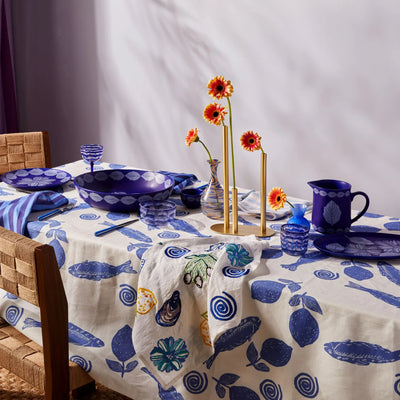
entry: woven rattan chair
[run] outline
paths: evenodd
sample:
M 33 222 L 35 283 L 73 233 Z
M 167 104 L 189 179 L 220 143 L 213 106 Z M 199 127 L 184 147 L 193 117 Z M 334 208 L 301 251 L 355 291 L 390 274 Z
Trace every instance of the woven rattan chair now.
M 0 174 L 2 174 L 12 170 L 28 168 L 47 168 L 51 167 L 49 136 L 47 132 L 43 131 L 39 132 L 8 133 L 0 134 Z
M 41 317 L 43 348 L 32 341 L 3 320 L 0 326 L 0 365 L 45 392 L 45 399 L 59 400 L 68 399 L 70 390 L 74 397 L 78 397 L 95 389 L 95 381 L 78 365 L 68 360 L 68 307 L 63 285 L 53 247 L 42 244 L 24 236 L 0 227 L 0 287 L 26 301 L 39 307 Z

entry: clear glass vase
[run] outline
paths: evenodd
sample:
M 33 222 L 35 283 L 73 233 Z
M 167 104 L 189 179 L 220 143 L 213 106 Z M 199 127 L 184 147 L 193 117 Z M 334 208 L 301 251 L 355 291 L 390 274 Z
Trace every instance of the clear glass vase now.
M 305 212 L 307 209 L 307 204 L 295 203 L 291 209 L 293 216 L 289 219 L 287 223 L 290 224 L 296 224 L 306 226 L 309 230 L 310 228 L 310 223 L 304 216 Z
M 224 215 L 223 189 L 218 179 L 217 170 L 220 161 L 216 159 L 211 160 L 213 161 L 208 160 L 211 170 L 211 176 L 208 185 L 204 191 L 201 197 L 201 209 L 203 214 L 212 219 L 223 219 Z

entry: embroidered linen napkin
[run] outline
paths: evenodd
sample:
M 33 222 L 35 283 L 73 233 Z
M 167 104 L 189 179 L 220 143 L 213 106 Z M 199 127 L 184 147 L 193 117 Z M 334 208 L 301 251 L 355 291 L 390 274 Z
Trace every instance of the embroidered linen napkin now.
M 200 364 L 215 368 L 214 361 L 219 352 L 234 348 L 240 344 L 232 343 L 233 332 L 240 332 L 244 324 L 249 325 L 259 323 L 245 317 L 247 304 L 242 300 L 251 297 L 242 293 L 250 290 L 249 280 L 265 272 L 260 263 L 263 246 L 269 245 L 254 237 L 231 237 L 217 235 L 209 238 L 181 239 L 157 244 L 146 251 L 142 258 L 142 268 L 139 276 L 137 302 L 137 314 L 133 330 L 132 337 L 136 352 L 146 366 L 162 385 L 167 388 L 177 379 Z
M 32 193 L 18 199 L 6 201 L 0 203 L 0 225 L 10 230 L 24 235 L 25 233 L 27 222 L 29 215 L 32 211 L 37 211 L 57 208 L 69 202 L 68 199 L 61 194 L 51 191 L 41 191 Z
M 242 196 L 238 203 L 238 208 L 242 211 L 251 214 L 259 216 L 260 214 L 260 192 L 252 190 Z M 291 214 L 291 208 L 286 202 L 284 207 L 276 211 L 273 210 L 267 203 L 266 212 L 266 220 L 276 220 L 281 219 Z M 287 198 L 292 204 L 297 203 L 301 203 L 310 206 L 311 202 L 296 198 L 292 197 Z
M 160 173 L 167 175 L 176 181 L 175 182 L 175 183 L 172 193 L 176 194 L 180 194 L 183 189 L 187 186 L 192 184 L 199 179 L 193 174 L 177 173 L 165 171 L 157 171 Z

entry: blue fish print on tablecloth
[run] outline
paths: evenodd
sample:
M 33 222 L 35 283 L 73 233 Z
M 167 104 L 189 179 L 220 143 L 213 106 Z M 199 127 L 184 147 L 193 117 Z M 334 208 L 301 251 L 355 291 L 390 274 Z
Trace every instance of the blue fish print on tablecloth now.
M 400 350 L 395 351 L 391 351 L 379 345 L 361 341 L 355 341 L 348 340 L 341 342 L 330 342 L 324 344 L 324 349 L 328 354 L 336 359 L 354 364 L 366 366 L 372 363 L 388 363 L 395 362 L 400 360 Z
M 113 221 L 117 221 L 123 219 L 129 218 L 130 214 L 129 213 L 115 212 L 110 212 L 106 214 L 106 217 L 112 220 Z
M 86 331 L 72 323 L 69 322 L 68 325 L 69 343 L 81 346 L 88 347 L 104 347 L 104 342 L 100 339 L 90 333 L 90 332 Z M 33 328 L 41 328 L 41 322 L 33 319 L 29 317 L 24 320 L 24 324 L 22 329 Z
M 195 235 L 199 237 L 209 237 L 212 235 L 206 235 L 202 234 L 192 225 L 185 221 L 181 219 L 175 219 L 169 222 L 169 224 L 176 230 L 182 231 Z
M 216 392 L 219 398 L 224 398 L 226 394 L 226 390 L 228 390 L 230 400 L 260 400 L 260 396 L 251 389 L 247 387 L 243 386 L 231 386 L 241 377 L 237 375 L 230 373 L 225 373 L 218 378 L 212 377 L 217 383 L 215 387 Z
M 68 270 L 70 274 L 78 278 L 99 281 L 102 279 L 106 279 L 111 278 L 122 273 L 127 273 L 134 274 L 138 273 L 136 272 L 131 265 L 131 259 L 122 264 L 117 266 L 114 266 L 109 264 L 96 261 L 89 261 L 87 260 L 83 262 L 75 264 L 69 267 Z
M 320 261 L 329 257 L 331 257 L 330 256 L 319 251 L 314 251 L 316 252 L 309 252 L 299 258 L 295 263 L 289 264 L 281 264 L 282 269 L 283 268 L 288 269 L 291 271 L 296 271 L 298 267 L 304 264 L 312 263 L 315 262 Z
M 118 361 L 113 360 L 109 359 L 105 359 L 108 366 L 112 371 L 117 372 L 121 374 L 121 378 L 123 378 L 125 373 L 131 372 L 135 369 L 139 362 L 135 360 L 125 364 L 127 361 L 136 355 L 132 340 L 132 327 L 126 325 L 116 332 L 116 333 L 113 337 L 111 344 L 112 350 Z
M 143 371 L 153 378 L 156 382 L 158 386 L 158 394 L 160 399 L 163 400 L 184 400 L 183 396 L 179 393 L 176 390 L 174 386 L 169 387 L 168 389 L 164 389 L 156 378 L 146 367 L 142 367 L 141 370 Z
M 88 347 L 104 347 L 104 342 L 100 339 L 89 332 L 82 329 L 69 321 L 68 325 L 69 343 L 81 346 Z
M 205 361 L 203 362 L 209 370 L 219 353 L 232 350 L 237 347 L 243 344 L 247 341 L 250 341 L 255 332 L 259 329 L 261 322 L 259 318 L 254 316 L 250 316 L 241 320 L 241 322 L 235 327 L 229 329 L 220 335 L 216 341 L 214 347 L 214 354 Z
M 140 243 L 130 243 L 127 247 L 127 251 L 130 252 L 136 249 L 136 256 L 140 259 L 141 259 L 143 255 L 148 248 L 152 246 L 152 244 L 146 243 L 142 243 L 138 242 Z
M 388 279 L 395 284 L 400 286 L 400 271 L 396 268 L 390 264 L 384 261 L 377 263 L 377 266 L 382 276 L 386 277 Z
M 367 288 L 353 282 L 349 282 L 345 287 L 353 288 L 359 290 L 369 293 L 376 298 L 383 301 L 388 304 L 389 304 L 398 308 L 400 308 L 400 297 L 397 297 L 390 294 L 378 290 Z

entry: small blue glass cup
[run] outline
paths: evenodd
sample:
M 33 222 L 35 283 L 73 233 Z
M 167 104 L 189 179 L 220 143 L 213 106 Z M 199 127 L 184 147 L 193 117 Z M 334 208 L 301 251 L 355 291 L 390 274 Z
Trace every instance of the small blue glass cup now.
M 157 226 L 155 227 L 166 225 L 170 222 L 174 220 L 176 213 L 176 204 L 172 201 L 167 200 L 165 201 L 146 201 L 140 202 L 139 206 L 140 212 L 140 220 L 150 226 Z
M 308 247 L 309 233 L 309 228 L 303 225 L 293 224 L 285 224 L 281 226 L 281 231 L 280 235 L 281 239 L 281 247 L 282 251 L 289 255 L 296 256 L 300 256 L 306 253 Z
M 201 196 L 204 190 L 204 188 L 198 189 L 200 188 L 190 188 L 186 189 L 183 189 L 180 194 L 181 199 L 183 203 L 187 208 L 192 209 L 200 208 L 201 206 Z

